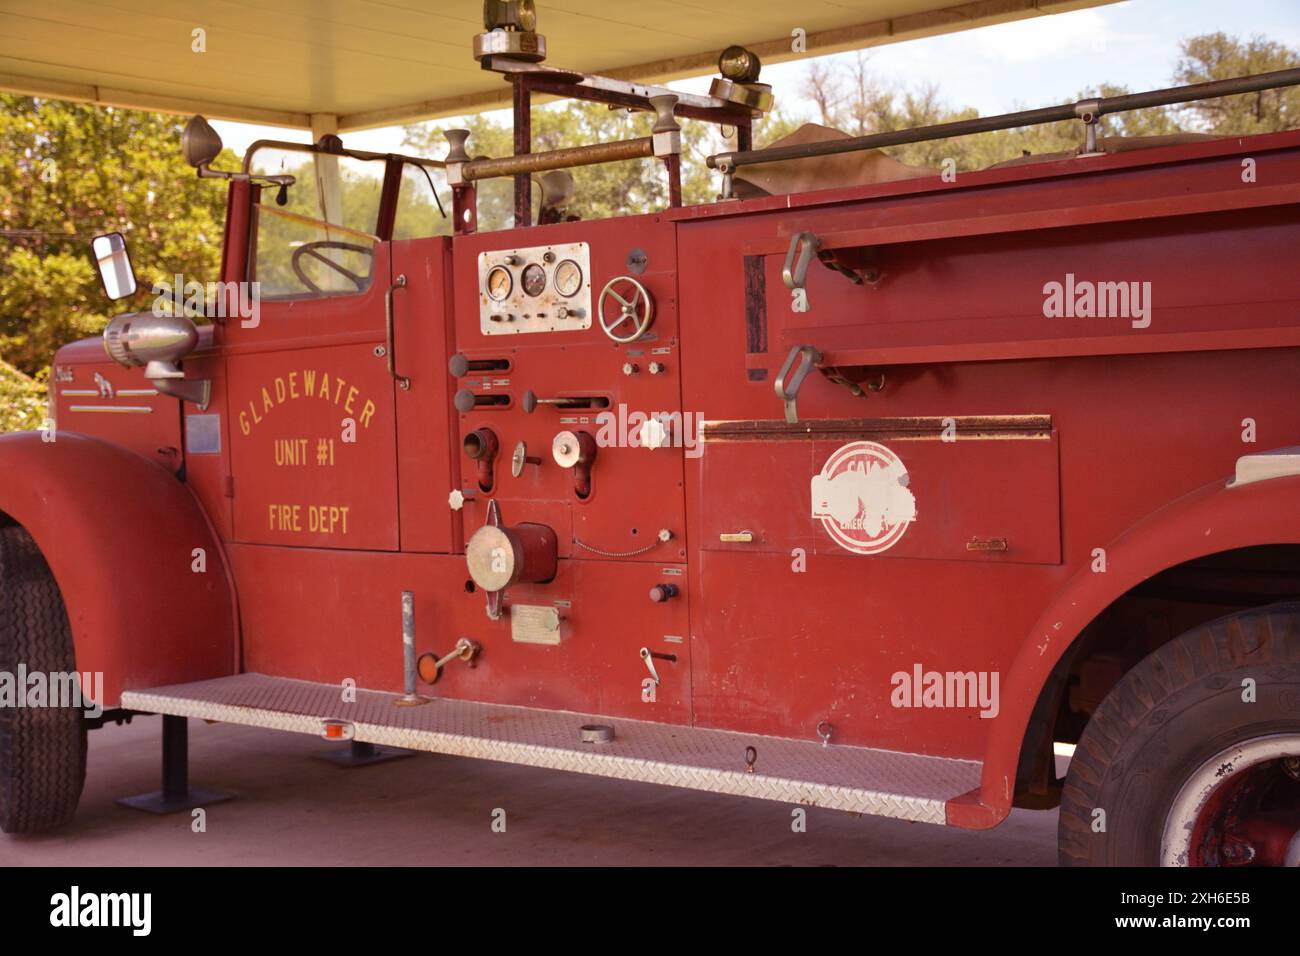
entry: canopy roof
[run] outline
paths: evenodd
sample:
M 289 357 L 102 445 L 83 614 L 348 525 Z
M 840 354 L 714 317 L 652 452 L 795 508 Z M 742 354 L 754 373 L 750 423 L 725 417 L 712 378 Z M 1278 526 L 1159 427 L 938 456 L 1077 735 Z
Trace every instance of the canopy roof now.
M 481 0 L 124 0 L 0 0 L 0 89 L 32 95 L 291 127 L 330 127 L 345 131 L 473 112 L 509 105 L 510 87 L 499 75 L 481 70 L 470 54 L 472 37 L 483 30 Z M 538 0 L 538 31 L 547 38 L 550 65 L 653 83 L 714 72 L 718 51 L 735 42 L 753 49 L 768 63 L 897 41 L 1102 4 L 1113 0 L 764 0 Z M 792 53 L 792 30 L 806 30 L 806 53 Z M 194 53 L 194 30 L 202 28 L 206 52 Z

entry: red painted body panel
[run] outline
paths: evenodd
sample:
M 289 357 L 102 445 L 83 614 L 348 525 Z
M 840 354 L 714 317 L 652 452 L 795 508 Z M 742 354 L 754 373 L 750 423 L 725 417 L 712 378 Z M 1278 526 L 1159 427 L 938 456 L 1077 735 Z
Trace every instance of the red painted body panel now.
M 247 542 L 371 550 L 398 549 L 397 464 L 394 383 L 380 348 L 385 344 L 384 296 L 388 287 L 389 249 L 380 245 L 374 257 L 374 277 L 366 292 L 317 300 L 263 301 L 258 326 L 249 328 L 232 319 L 224 328 L 232 475 L 234 480 L 234 540 Z
M 687 604 L 682 599 L 655 606 L 645 597 L 652 585 L 681 578 L 662 574 L 665 568 L 680 575 L 681 566 L 634 562 L 565 562 L 551 584 L 511 589 L 512 603 L 564 603 L 561 643 L 553 646 L 512 642 L 509 619 L 491 622 L 485 618 L 483 594 L 466 591 L 465 559 L 457 555 L 380 554 L 232 544 L 231 558 L 242 603 L 246 670 L 335 684 L 353 678 L 361 688 L 402 689 L 401 591 L 414 591 L 418 651 L 446 654 L 461 636 L 470 636 L 484 647 L 473 668 L 453 664 L 431 695 L 684 723 L 690 719 L 690 666 L 688 645 L 664 642 L 663 638 L 687 633 Z M 656 663 L 662 679 L 653 702 L 642 702 L 643 680 L 648 674 L 637 653 L 642 646 L 678 656 L 678 661 Z
M 63 431 L 54 442 L 44 442 L 38 431 L 0 435 L 0 511 L 25 528 L 41 548 L 64 597 L 74 640 L 78 670 L 104 673 L 104 706 L 115 707 L 122 689 L 207 679 L 237 672 L 234 600 L 221 544 L 189 488 L 163 467 L 113 443 Z M 205 551 L 206 571 L 194 572 L 194 548 Z
M 400 591 L 415 591 L 419 650 L 446 653 L 462 635 L 484 645 L 476 667 L 450 666 L 436 694 L 814 739 L 818 722 L 830 720 L 837 742 L 984 761 L 983 789 L 949 805 L 952 823 L 991 826 L 1008 813 L 1019 745 L 1039 690 L 1063 651 L 1115 597 L 1169 565 L 1226 549 L 1300 540 L 1300 486 L 1295 478 L 1224 490 L 1239 455 L 1300 443 L 1300 273 L 1292 263 L 1300 231 L 1300 132 L 962 174 L 956 183 L 924 180 L 688 208 L 657 215 L 379 245 L 374 284 L 362 295 L 264 305 L 259 329 L 227 324 L 188 366 L 211 372 L 223 439 L 220 453 L 186 456 L 191 482 L 230 549 L 247 671 L 400 690 Z M 590 244 L 592 293 L 644 256 L 643 281 L 657 303 L 653 339 L 621 346 L 590 330 L 486 337 L 480 332 L 478 255 L 573 242 Z M 812 479 L 852 440 L 883 445 L 905 467 L 917 514 L 889 550 L 851 554 L 814 514 Z M 483 522 L 494 498 L 505 525 L 540 522 L 556 531 L 560 567 L 553 582 L 510 587 L 506 603 L 555 607 L 564 619 L 558 645 L 514 642 L 508 618 L 489 621 L 482 592 L 469 587 L 463 544 Z M 714 423 L 765 423 L 762 440 L 710 439 L 699 457 L 680 448 L 599 447 L 587 499 L 550 456 L 557 430 L 599 430 L 594 412 L 522 407 L 525 390 L 544 398 L 575 394 L 608 398 L 613 411 L 670 412 Z M 800 421 L 861 420 L 830 439 L 786 428 L 772 384 L 790 348 L 817 347 L 828 365 L 870 367 L 886 384 L 862 398 L 814 372 L 798 395 Z M 1002 682 L 995 709 L 894 707 L 892 675 L 924 670 L 991 672 Z M 1150 319 L 1047 317 L 1045 283 L 1078 280 L 1150 283 Z M 870 247 L 882 276 L 862 286 L 813 262 L 806 311 L 796 311 L 779 274 L 791 235 L 812 230 L 829 250 Z M 476 428 L 491 428 L 500 444 L 489 493 L 461 443 Z M 310 512 L 273 519 L 275 505 L 348 507 L 350 530 L 310 528 Z M 398 274 L 408 281 L 393 297 L 398 388 L 386 369 L 383 294 Z M 154 416 L 115 437 L 140 452 L 169 438 Z M 655 700 L 644 699 L 642 646 L 664 656 Z M 450 397 L 464 388 L 509 400 L 460 415 Z M 445 370 L 453 353 L 505 366 L 453 379 Z M 233 208 L 225 263 L 236 269 L 247 209 Z M 354 445 L 341 443 L 341 419 L 359 414 L 374 406 Z M 305 387 L 306 369 L 348 382 L 336 395 Z M 519 441 L 539 460 L 512 476 L 509 457 Z M 288 440 L 309 440 L 304 463 L 284 464 Z M 1032 420 L 1035 428 L 983 431 L 975 422 Z M 919 422 L 947 419 L 957 427 L 952 443 Z M 317 464 L 317 442 L 334 438 L 335 464 Z M 673 582 L 678 596 L 652 604 L 650 587 Z M 1110 555 L 1105 575 L 1089 570 L 1095 548 Z M 1241 181 L 1242 158 L 1257 160 L 1257 182 Z M 470 492 L 462 511 L 447 508 L 453 488 Z M 1243 443 L 1243 419 L 1255 422 L 1256 442 Z M 719 539 L 746 530 L 751 543 Z

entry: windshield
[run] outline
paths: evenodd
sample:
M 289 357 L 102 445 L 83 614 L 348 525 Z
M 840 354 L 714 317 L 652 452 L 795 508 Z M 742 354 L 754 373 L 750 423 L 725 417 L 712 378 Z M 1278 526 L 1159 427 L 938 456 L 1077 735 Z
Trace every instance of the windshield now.
M 256 175 L 293 175 L 297 182 L 288 188 L 286 206 L 276 205 L 276 188 L 265 187 L 254 210 L 255 237 L 249 279 L 260 283 L 262 298 L 305 297 L 354 294 L 367 288 L 373 277 L 373 254 L 386 164 L 383 158 L 367 159 L 276 147 L 258 147 L 250 158 L 247 170 Z

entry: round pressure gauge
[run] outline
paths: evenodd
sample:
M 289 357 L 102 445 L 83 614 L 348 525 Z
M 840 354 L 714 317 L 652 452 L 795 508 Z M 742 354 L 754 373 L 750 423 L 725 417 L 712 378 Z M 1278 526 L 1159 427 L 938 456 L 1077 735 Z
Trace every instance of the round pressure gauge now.
M 543 267 L 536 262 L 527 266 L 522 273 L 522 286 L 525 293 L 531 297 L 539 296 L 544 291 L 546 284 L 546 273 Z
M 512 291 L 513 281 L 509 270 L 502 266 L 496 266 L 488 273 L 486 285 L 489 297 L 496 301 L 501 301 L 507 298 Z
M 582 287 L 583 275 L 581 267 L 574 260 L 564 260 L 555 268 L 554 285 L 561 296 L 571 297 L 577 294 Z

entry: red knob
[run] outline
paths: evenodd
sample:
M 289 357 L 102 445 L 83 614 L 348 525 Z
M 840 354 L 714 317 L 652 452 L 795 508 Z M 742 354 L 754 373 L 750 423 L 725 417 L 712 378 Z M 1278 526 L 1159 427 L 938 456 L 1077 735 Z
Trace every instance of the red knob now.
M 649 592 L 649 597 L 652 602 L 659 603 L 663 603 L 674 597 L 678 594 L 678 590 L 677 586 L 670 584 L 658 584 L 651 588 Z

